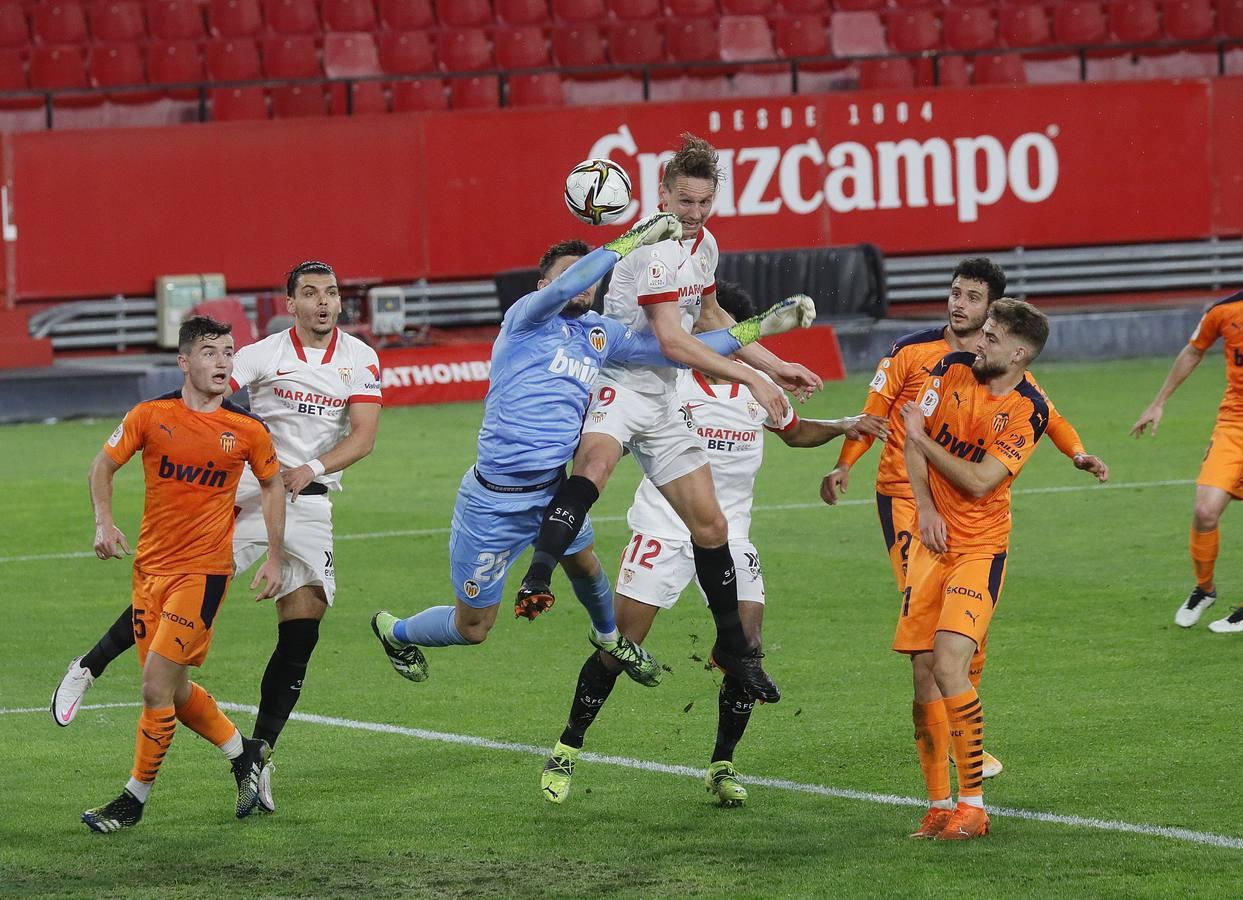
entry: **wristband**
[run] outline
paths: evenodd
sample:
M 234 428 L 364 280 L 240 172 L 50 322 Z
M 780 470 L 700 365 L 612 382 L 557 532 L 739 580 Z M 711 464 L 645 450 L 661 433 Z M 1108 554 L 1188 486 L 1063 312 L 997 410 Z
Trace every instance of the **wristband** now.
M 325 466 L 319 458 L 315 458 L 304 464 L 312 471 L 314 477 L 319 477 L 323 475 L 325 471 Z

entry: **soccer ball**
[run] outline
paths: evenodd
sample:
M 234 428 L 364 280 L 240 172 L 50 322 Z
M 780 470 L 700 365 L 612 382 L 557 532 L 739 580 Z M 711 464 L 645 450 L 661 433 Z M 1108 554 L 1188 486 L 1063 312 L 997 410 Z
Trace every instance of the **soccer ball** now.
M 631 201 L 632 187 L 630 178 L 622 167 L 608 159 L 588 159 L 575 166 L 567 178 L 564 197 L 568 209 L 581 221 L 594 225 L 608 224 L 615 221 L 624 214 Z

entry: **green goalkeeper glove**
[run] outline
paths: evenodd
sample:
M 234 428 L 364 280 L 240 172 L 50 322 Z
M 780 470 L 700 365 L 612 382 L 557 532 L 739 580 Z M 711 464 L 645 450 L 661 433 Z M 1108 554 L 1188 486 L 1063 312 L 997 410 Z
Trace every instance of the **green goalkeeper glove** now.
M 796 328 L 806 328 L 812 325 L 816 317 L 815 302 L 808 296 L 799 294 L 790 297 L 775 304 L 763 312 L 730 327 L 729 331 L 744 347 L 760 338 L 783 333 Z
M 672 213 L 658 213 L 641 220 L 620 236 L 605 244 L 603 248 L 616 252 L 623 258 L 640 246 L 654 244 L 667 240 L 680 240 L 682 235 L 682 225 Z

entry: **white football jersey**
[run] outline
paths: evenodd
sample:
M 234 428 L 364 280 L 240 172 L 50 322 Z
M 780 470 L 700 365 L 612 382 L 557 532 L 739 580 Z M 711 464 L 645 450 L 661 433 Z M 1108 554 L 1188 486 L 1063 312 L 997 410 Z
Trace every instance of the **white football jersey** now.
M 715 239 L 704 226 L 695 239 L 686 241 L 667 241 L 640 247 L 624 258 L 615 266 L 604 302 L 604 315 L 622 322 L 638 332 L 651 332 L 650 322 L 641 307 L 659 302 L 676 302 L 682 314 L 683 325 L 689 333 L 700 316 L 703 292 L 713 290 L 719 253 Z M 610 366 L 601 371 L 604 378 L 643 393 L 672 393 L 678 370 L 671 367 L 636 367 Z
M 268 424 L 282 469 L 299 467 L 335 447 L 349 432 L 348 406 L 352 403 L 381 403 L 378 354 L 364 342 L 336 328 L 327 349 L 304 348 L 293 327 L 238 350 L 234 358 L 233 389 L 249 388 L 250 408 Z M 327 473 L 315 479 L 333 491 L 340 490 L 341 472 Z M 243 487 L 258 488 L 253 474 L 246 470 Z
M 676 395 L 684 413 L 693 420 L 695 430 L 705 445 L 710 462 L 717 498 L 728 523 L 729 540 L 749 540 L 754 481 L 763 459 L 763 429 L 786 431 L 796 426 L 799 420 L 792 406 L 788 406 L 784 420 L 773 426 L 764 407 L 752 395 L 746 386 L 735 384 L 711 384 L 698 372 L 680 370 L 676 385 Z M 671 540 L 690 541 L 690 532 L 650 480 L 643 478 L 626 519 L 633 532 Z

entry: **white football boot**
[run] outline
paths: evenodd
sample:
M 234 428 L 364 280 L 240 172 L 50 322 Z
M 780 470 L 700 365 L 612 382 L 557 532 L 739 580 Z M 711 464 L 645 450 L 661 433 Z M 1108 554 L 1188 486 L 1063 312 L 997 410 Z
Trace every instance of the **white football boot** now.
M 1178 626 L 1185 628 L 1191 627 L 1197 623 L 1204 612 L 1216 602 L 1217 597 L 1215 591 L 1207 592 L 1196 586 L 1188 596 L 1186 600 L 1178 609 L 1175 616 L 1175 621 Z
M 88 669 L 81 665 L 81 656 L 71 661 L 64 676 L 53 694 L 50 709 L 52 716 L 58 726 L 65 727 L 72 723 L 80 708 L 83 697 L 93 684 L 95 678 Z
M 1243 632 L 1243 607 L 1238 607 L 1231 612 L 1228 616 L 1210 623 L 1209 630 L 1215 633 L 1226 633 Z

